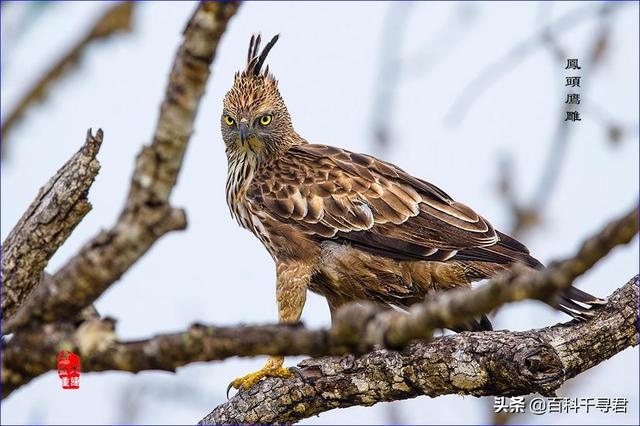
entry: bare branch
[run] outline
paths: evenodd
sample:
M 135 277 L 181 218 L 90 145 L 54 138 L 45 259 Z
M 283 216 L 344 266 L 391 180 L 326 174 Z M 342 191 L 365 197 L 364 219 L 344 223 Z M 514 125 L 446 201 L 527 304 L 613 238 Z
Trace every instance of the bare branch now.
M 499 170 L 500 174 L 499 191 L 507 205 L 511 218 L 511 228 L 507 233 L 517 239 L 543 222 L 545 210 L 558 186 L 562 170 L 567 159 L 567 153 L 572 134 L 576 127 L 565 120 L 568 111 L 576 106 L 565 102 L 560 115 L 556 118 L 554 134 L 544 163 L 533 193 L 529 200 L 520 200 L 518 191 L 514 190 L 513 162 L 506 156 L 502 159 Z M 586 94 L 597 69 L 603 62 L 603 58 L 610 39 L 612 23 L 611 8 L 607 4 L 598 7 L 597 26 L 587 47 L 588 53 L 582 67 L 583 85 L 581 89 L 582 97 Z M 568 55 L 554 31 L 547 25 L 547 30 L 541 41 L 563 73 Z M 490 410 L 494 424 L 508 424 L 513 422 L 512 417 L 516 414 L 503 411 L 496 412 L 491 405 Z M 611 120 L 604 124 L 615 130 L 609 134 L 609 140 L 616 141 L 622 136 L 622 132 L 615 133 L 618 128 L 616 120 Z M 540 4 L 541 15 L 548 15 L 550 9 Z M 572 91 L 571 87 L 564 91 L 563 100 Z M 594 102 L 590 100 L 582 108 L 591 106 Z M 600 114 L 593 117 L 603 118 Z
M 557 186 L 562 168 L 566 160 L 566 156 L 572 132 L 575 128 L 575 124 L 565 121 L 566 112 L 574 108 L 573 104 L 563 104 L 562 114 L 558 116 L 553 138 L 541 173 L 530 201 L 521 201 L 516 196 L 516 192 L 511 187 L 511 182 L 513 178 L 508 158 L 503 158 L 500 181 L 500 193 L 508 204 L 513 220 L 512 230 L 508 233 L 517 238 L 534 226 L 542 222 L 543 211 L 551 198 Z M 583 63 L 581 95 L 585 95 L 591 82 L 591 78 L 601 63 L 608 44 L 612 26 L 611 5 L 606 3 L 598 8 L 598 27 L 594 33 L 592 42 L 589 47 L 589 54 L 585 65 Z M 556 34 L 551 31 L 550 27 L 546 27 L 547 31 L 541 41 L 558 61 L 566 61 L 566 56 L 559 45 Z M 569 88 L 564 94 L 563 100 L 570 91 Z
M 585 242 L 575 257 L 552 265 L 546 272 L 523 272 L 497 277 L 481 288 L 471 290 L 449 291 L 436 294 L 432 299 L 413 306 L 408 315 L 368 305 L 351 304 L 341 308 L 330 330 L 309 330 L 299 325 L 282 325 L 223 327 L 211 327 L 195 325 L 187 332 L 161 335 L 148 340 L 129 342 L 117 342 L 111 320 L 88 321 L 76 330 L 72 324 L 64 323 L 47 324 L 41 329 L 21 329 L 2 348 L 2 381 L 3 395 L 7 395 L 33 378 L 53 368 L 57 349 L 64 346 L 81 354 L 84 371 L 122 370 L 134 372 L 151 369 L 172 371 L 191 362 L 221 360 L 232 356 L 279 355 L 305 355 L 318 356 L 368 352 L 377 345 L 401 349 L 414 339 L 431 339 L 433 330 L 457 325 L 508 302 L 532 298 L 553 302 L 554 294 L 570 285 L 575 278 L 591 267 L 617 245 L 628 242 L 638 232 L 638 212 L 637 208 L 624 217 L 611 223 L 593 238 Z
M 562 116 L 558 118 L 558 122 L 542 175 L 536 189 L 529 209 L 541 209 L 548 201 L 556 185 L 558 178 L 566 157 L 569 140 L 570 128 L 569 122 L 565 121 L 566 112 L 572 109 L 575 105 L 565 104 L 562 112 Z M 598 27 L 590 47 L 587 63 L 581 74 L 583 83 L 580 93 L 584 96 L 591 85 L 591 77 L 601 63 L 609 39 L 611 35 L 612 21 L 611 14 L 612 8 L 608 3 L 600 8 L 598 16 L 599 20 Z M 565 99 L 569 91 L 564 94 Z
M 95 137 L 88 130 L 84 146 L 42 187 L 34 200 L 2 244 L 2 319 L 5 320 L 17 310 L 41 279 L 45 268 L 49 260 L 84 217 L 92 209 L 88 199 L 88 191 L 101 167 L 96 157 L 103 139 L 103 132 L 98 130 Z
M 424 302 L 411 306 L 408 316 L 393 310 L 382 311 L 370 305 L 349 304 L 339 310 L 331 332 L 333 338 L 342 343 L 350 343 L 363 352 L 375 345 L 380 345 L 391 348 L 401 348 L 414 339 L 429 339 L 435 329 L 456 327 L 469 319 L 488 313 L 506 303 L 520 301 L 526 299 L 537 299 L 553 305 L 557 303 L 556 296 L 563 290 L 571 286 L 574 280 L 588 270 L 611 251 L 615 246 L 630 242 L 638 232 L 638 208 L 634 207 L 629 213 L 610 223 L 597 234 L 584 242 L 575 256 L 565 260 L 551 263 L 548 269 L 543 271 L 532 271 L 526 268 L 515 268 L 490 280 L 487 284 L 475 289 L 458 289 L 436 293 Z
M 456 125 L 462 121 L 465 115 L 473 105 L 488 88 L 506 73 L 515 69 L 517 64 L 527 57 L 530 53 L 543 46 L 548 40 L 548 34 L 553 33 L 557 34 L 573 28 L 575 23 L 602 13 L 602 7 L 589 5 L 579 8 L 575 8 L 541 29 L 533 35 L 518 43 L 503 56 L 489 65 L 476 76 L 463 90 L 461 94 L 454 102 L 446 114 L 445 120 L 450 123 Z M 606 9 L 613 10 L 626 3 L 610 3 Z
M 637 321 L 638 317 L 638 276 L 612 295 L 607 306 L 600 309 L 595 317 L 586 322 L 573 321 L 548 328 L 523 332 L 504 331 L 465 333 L 438 338 L 431 343 L 415 342 L 402 352 L 397 352 L 379 349 L 358 358 L 352 355 L 305 360 L 300 364 L 302 377 L 264 380 L 247 391 L 241 391 L 229 401 L 222 404 L 201 420 L 199 424 L 258 423 L 292 423 L 335 408 L 343 408 L 357 405 L 368 406 L 381 402 L 405 399 L 425 395 L 432 397 L 450 394 L 481 396 L 510 396 L 534 393 L 550 396 L 567 380 L 589 369 L 630 346 L 638 345 Z
M 195 362 L 222 360 L 232 356 L 281 355 L 309 355 L 313 356 L 342 355 L 358 351 L 363 347 L 353 344 L 353 338 L 336 337 L 330 330 L 309 330 L 300 325 L 289 325 L 283 324 L 259 326 L 221 327 L 195 325 L 185 332 L 160 335 L 147 340 L 120 342 L 115 340 L 114 321 L 110 319 L 88 321 L 77 329 L 71 323 L 53 323 L 44 325 L 42 329 L 21 329 L 3 346 L 2 359 L 2 380 L 3 398 L 35 377 L 55 368 L 57 352 L 62 348 L 81 354 L 83 370 L 95 372 L 113 370 L 136 372 L 148 370 L 175 371 L 178 367 Z M 625 310 L 615 311 L 621 306 L 636 307 L 635 316 L 637 320 L 637 304 L 630 302 L 632 296 L 624 289 L 617 292 L 602 311 L 586 322 L 572 322 L 568 325 L 579 331 L 587 327 L 605 330 L 600 322 L 615 324 L 615 315 L 621 315 L 626 318 L 633 315 Z M 505 332 L 479 334 L 499 347 L 501 339 L 494 339 Z M 624 288 L 633 287 L 637 298 L 637 276 Z M 457 341 L 458 336 L 470 336 L 466 333 L 461 335 L 445 337 Z M 627 346 L 616 346 L 618 352 Z M 567 346 L 568 353 L 575 348 Z M 519 333 L 507 333 L 516 337 Z
M 3 122 L 1 131 L 2 147 L 2 158 L 5 159 L 7 135 L 29 107 L 44 98 L 49 87 L 78 63 L 83 52 L 94 41 L 103 39 L 118 33 L 131 31 L 134 2 L 122 2 L 114 5 L 97 20 L 88 33 L 47 71 L 43 75 L 24 96 Z
M 210 65 L 214 58 L 217 46 L 229 20 L 238 9 L 238 3 L 221 3 L 205 2 L 200 4 L 185 29 L 183 42 L 176 55 L 152 144 L 143 148 L 137 159 L 126 204 L 117 222 L 111 229 L 101 232 L 84 246 L 71 260 L 42 285 L 38 289 L 28 301 L 4 327 L 5 334 L 25 325 L 71 318 L 94 301 L 125 272 L 162 236 L 170 231 L 184 229 L 186 225 L 185 212 L 169 205 L 169 197 L 176 182 L 188 141 L 193 130 L 193 122 L 210 73 Z

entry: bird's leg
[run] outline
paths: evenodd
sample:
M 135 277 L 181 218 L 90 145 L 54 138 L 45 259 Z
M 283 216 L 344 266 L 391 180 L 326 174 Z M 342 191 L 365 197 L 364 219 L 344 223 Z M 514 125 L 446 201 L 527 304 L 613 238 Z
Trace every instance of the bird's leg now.
M 277 266 L 277 298 L 279 317 L 279 323 L 296 323 L 300 318 L 306 299 L 306 293 L 311 275 L 311 269 L 303 263 L 279 263 Z M 294 374 L 290 369 L 283 367 L 284 360 L 284 356 L 271 356 L 263 368 L 257 371 L 236 379 L 230 383 L 228 390 L 232 387 L 238 389 L 240 388 L 247 389 L 265 377 L 290 377 Z
M 284 357 L 280 356 L 273 356 L 268 358 L 268 361 L 262 369 L 238 378 L 232 381 L 227 388 L 227 393 L 232 387 L 237 389 L 241 388 L 248 389 L 265 377 L 291 377 L 294 373 L 283 366 L 284 361 Z

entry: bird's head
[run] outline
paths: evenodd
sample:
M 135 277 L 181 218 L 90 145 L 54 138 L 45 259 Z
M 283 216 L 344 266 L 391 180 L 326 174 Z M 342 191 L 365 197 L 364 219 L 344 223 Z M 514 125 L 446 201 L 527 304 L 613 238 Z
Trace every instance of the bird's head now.
M 233 86 L 227 93 L 224 99 L 223 112 L 221 119 L 221 130 L 228 154 L 249 154 L 263 158 L 278 152 L 285 146 L 289 144 L 294 133 L 290 116 L 278 89 L 278 83 L 274 76 L 269 73 L 269 66 L 263 67 L 268 54 L 278 39 L 278 34 L 260 51 L 261 35 L 253 35 L 250 42 L 246 68 L 241 72 L 236 73 Z

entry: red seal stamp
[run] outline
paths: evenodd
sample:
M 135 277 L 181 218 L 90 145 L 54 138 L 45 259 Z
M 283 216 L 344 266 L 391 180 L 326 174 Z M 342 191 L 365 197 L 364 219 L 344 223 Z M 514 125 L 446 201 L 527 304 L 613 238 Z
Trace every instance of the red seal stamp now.
M 81 371 L 80 366 L 80 357 L 77 355 L 69 351 L 60 351 L 57 356 L 57 366 L 58 374 L 62 382 L 62 389 L 79 389 L 80 385 L 80 375 Z

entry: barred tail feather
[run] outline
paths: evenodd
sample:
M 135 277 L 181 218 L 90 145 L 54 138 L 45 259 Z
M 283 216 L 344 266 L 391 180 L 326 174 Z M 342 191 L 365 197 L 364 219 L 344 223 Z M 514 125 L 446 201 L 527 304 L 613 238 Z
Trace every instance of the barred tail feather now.
M 592 309 L 594 306 L 606 304 L 606 300 L 599 298 L 572 286 L 560 293 L 557 309 L 576 319 L 585 320 L 594 315 Z M 537 270 L 544 270 L 545 268 L 543 264 L 529 254 L 528 249 L 516 240 L 504 234 L 500 233 L 500 243 L 504 244 L 505 248 L 512 250 L 516 249 L 519 252 L 511 255 L 522 261 L 530 267 Z
M 572 286 L 561 293 L 558 298 L 557 309 L 576 319 L 585 320 L 593 316 L 592 308 L 596 306 L 606 304 L 606 300 L 599 298 Z M 544 270 L 545 266 L 535 258 L 529 254 L 529 250 L 523 244 L 511 237 L 498 231 L 500 241 L 492 247 L 484 248 L 483 250 L 490 251 L 492 255 L 504 259 L 509 259 L 511 263 L 518 262 L 523 263 L 533 269 L 540 270 Z
M 572 286 L 561 293 L 558 304 L 558 309 L 576 319 L 582 320 L 586 320 L 594 315 L 593 311 L 591 309 L 596 306 L 606 304 L 606 299 L 596 297 L 577 288 Z

